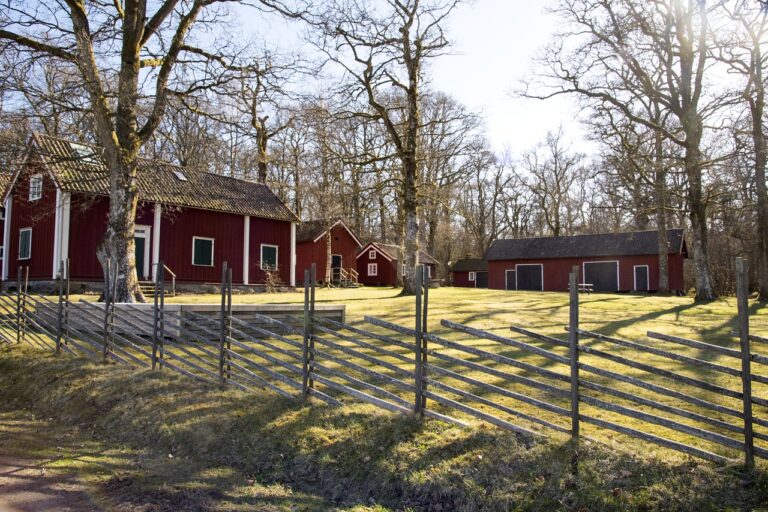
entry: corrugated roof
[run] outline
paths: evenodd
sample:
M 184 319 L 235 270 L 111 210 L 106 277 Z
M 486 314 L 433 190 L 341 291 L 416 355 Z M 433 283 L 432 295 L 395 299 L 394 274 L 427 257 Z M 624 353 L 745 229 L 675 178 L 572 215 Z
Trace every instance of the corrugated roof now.
M 654 230 L 647 231 L 555 237 L 548 237 L 517 239 L 502 239 L 494 241 L 485 256 L 485 260 L 508 260 L 619 256 L 653 255 L 658 253 L 658 233 Z M 676 254 L 685 250 L 683 229 L 671 229 L 667 231 L 669 243 L 669 254 Z
M 487 271 L 488 267 L 487 261 L 483 259 L 473 258 L 466 258 L 458 260 L 453 267 L 453 271 L 466 272 Z
M 399 261 L 401 258 L 401 248 L 396 245 L 374 242 L 373 244 L 383 252 L 391 259 Z M 437 265 L 438 261 L 422 249 L 418 249 L 418 264 L 430 264 Z
M 298 221 L 296 215 L 264 184 L 247 181 L 211 173 L 191 170 L 171 163 L 140 158 L 138 162 L 137 183 L 140 201 L 153 202 L 177 206 L 226 212 L 285 221 Z M 107 169 L 100 156 L 102 152 L 97 148 L 36 133 L 34 139 L 44 160 L 59 185 L 64 191 L 98 195 L 109 195 L 109 177 Z

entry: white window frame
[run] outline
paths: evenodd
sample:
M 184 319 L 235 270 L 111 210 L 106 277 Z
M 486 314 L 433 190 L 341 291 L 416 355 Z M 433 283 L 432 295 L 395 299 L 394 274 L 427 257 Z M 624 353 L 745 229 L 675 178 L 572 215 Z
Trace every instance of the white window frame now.
M 476 272 L 468 272 L 468 281 L 471 282 L 475 282 L 476 278 Z
M 518 279 L 518 267 L 537 266 L 541 267 L 541 290 L 539 291 L 544 291 L 544 274 L 543 263 L 529 263 L 525 264 L 515 264 L 515 282 L 516 290 L 519 290 Z
M 39 173 L 30 176 L 29 181 L 29 195 L 28 199 L 30 202 L 39 200 L 42 198 L 43 188 L 43 175 Z M 36 185 L 33 189 L 33 183 L 37 183 L 37 187 Z M 33 195 L 33 191 L 38 193 Z
M 264 271 L 273 271 L 277 270 L 279 266 L 278 261 L 279 263 L 279 246 L 271 244 L 265 244 L 261 243 L 260 246 L 260 269 Z M 269 267 L 265 267 L 264 264 L 263 251 L 265 247 L 275 248 L 275 267 L 273 268 Z
M 368 259 L 375 260 L 376 258 L 377 251 L 375 250 L 369 250 L 368 253 Z
M 214 267 L 215 261 L 215 238 L 194 236 L 192 238 L 192 253 L 191 257 L 193 266 L 209 267 Z M 211 241 L 211 264 L 209 265 L 195 263 L 195 244 L 196 240 L 200 240 Z
M 24 228 L 19 229 L 19 249 L 18 260 L 27 260 L 31 259 L 32 245 L 32 227 Z M 22 257 L 21 250 L 22 249 L 21 244 L 21 233 L 25 231 L 29 231 L 29 249 L 28 253 L 26 257 Z
M 142 269 L 137 269 L 138 277 L 150 278 L 150 245 L 152 240 L 151 233 L 152 226 L 147 225 L 135 225 L 134 230 L 134 238 L 144 238 L 144 264 Z
M 582 264 L 582 284 L 595 284 L 593 283 L 586 283 L 586 264 L 611 263 L 616 263 L 617 288 L 616 292 L 621 291 L 620 280 L 620 260 L 596 260 L 594 261 L 584 261 Z
M 378 275 L 378 264 L 376 263 L 368 263 L 367 270 L 367 275 L 370 277 L 377 277 Z
M 637 285 L 637 280 L 636 269 L 644 267 L 646 268 L 646 289 L 641 291 L 650 291 L 650 269 L 648 263 L 643 265 L 633 265 L 633 291 L 639 291 Z

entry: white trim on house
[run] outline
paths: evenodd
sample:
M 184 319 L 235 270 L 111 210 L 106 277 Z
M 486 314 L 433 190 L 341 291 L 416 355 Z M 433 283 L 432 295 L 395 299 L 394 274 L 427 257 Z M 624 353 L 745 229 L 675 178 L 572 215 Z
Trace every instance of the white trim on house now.
M 290 286 L 295 287 L 296 285 L 296 276 L 295 274 L 297 262 L 296 243 L 296 223 L 291 221 L 290 244 Z
M 71 194 L 65 191 L 62 195 L 62 205 L 61 224 L 59 244 L 59 256 L 60 260 L 67 260 L 69 256 L 70 226 L 71 212 Z M 65 277 L 67 270 L 67 266 L 65 263 Z
M 650 269 L 648 264 L 643 265 L 633 265 L 633 291 L 650 291 Z M 638 290 L 637 283 L 637 279 L 636 268 L 646 267 L 646 290 Z
M 152 258 L 151 273 L 156 273 L 160 260 L 161 229 L 162 211 L 162 205 L 159 203 L 154 203 L 152 235 Z M 156 279 L 156 275 L 151 275 L 150 277 L 153 281 Z
M 144 256 L 143 260 L 144 262 L 139 279 L 146 279 L 150 274 L 150 246 L 152 227 L 148 225 L 135 225 L 134 230 L 134 238 L 144 238 Z
M 369 250 L 368 253 L 368 259 L 374 260 L 375 258 L 376 260 L 377 251 L 375 250 Z
M 370 277 L 378 277 L 378 264 L 376 263 L 368 263 L 367 266 L 367 276 Z
M 505 281 L 505 285 L 504 290 L 509 290 L 508 286 L 508 282 L 509 282 L 507 274 L 510 272 L 515 272 L 515 288 L 517 285 L 517 279 L 516 268 L 514 269 L 505 269 L 504 279 Z
M 243 240 L 243 268 L 242 272 L 244 285 L 249 285 L 250 255 L 250 215 L 244 215 Z
M 319 241 L 327 232 L 331 230 L 338 225 L 341 225 L 350 235 L 359 247 L 363 245 L 360 241 L 354 234 L 351 230 L 343 221 L 339 219 L 333 224 L 325 230 L 318 235 L 313 241 L 314 244 Z
M 541 287 L 540 291 L 544 291 L 544 274 L 543 263 L 529 263 L 525 264 L 515 264 L 515 282 L 516 290 L 519 290 L 518 278 L 519 274 L 517 271 L 519 266 L 520 267 L 533 266 L 537 266 L 541 267 Z
M 37 173 L 29 177 L 29 181 L 28 200 L 30 202 L 39 200 L 42 198 L 43 190 L 43 173 Z M 36 184 L 33 189 L 33 180 Z M 37 193 L 33 196 L 33 192 Z
M 52 273 L 52 279 L 56 279 L 58 274 L 60 258 L 59 250 L 60 251 L 62 205 L 62 195 L 61 190 L 56 186 L 55 212 L 54 225 L 54 243 L 53 250 Z
M 214 256 L 215 254 L 215 238 L 192 236 L 192 265 L 194 266 L 213 267 L 215 262 Z M 202 240 L 211 241 L 211 265 L 199 264 L 195 263 L 195 240 Z
M 468 274 L 468 281 L 471 282 L 475 282 L 476 278 L 476 272 L 472 271 L 469 271 Z
M 367 254 L 368 251 L 374 250 L 378 254 L 384 257 L 387 261 L 392 262 L 393 260 L 373 243 L 369 243 L 360 251 L 356 257 L 358 259 L 363 256 Z M 369 257 L 369 259 L 375 259 L 370 257 Z M 377 256 L 376 260 L 379 257 Z
M 10 248 L 10 233 L 11 223 L 12 195 L 8 194 L 5 200 L 4 223 L 4 229 L 3 242 L 4 252 L 2 262 L 2 279 L 7 281 L 8 275 L 8 261 L 6 248 Z
M 582 264 L 582 284 L 594 284 L 592 283 L 586 283 L 586 264 L 614 263 L 616 263 L 616 267 L 617 291 L 621 290 L 620 281 L 620 260 L 595 260 L 593 261 L 584 261 Z
M 19 228 L 19 239 L 18 256 L 17 260 L 27 260 L 31 259 L 32 243 L 32 230 L 31 226 L 26 228 Z M 21 252 L 21 233 L 25 231 L 29 231 L 29 249 L 28 254 L 24 257 L 22 257 Z
M 260 269 L 266 271 L 273 271 L 279 269 L 279 246 L 272 244 L 266 244 L 262 243 L 260 246 Z M 265 247 L 270 247 L 275 249 L 275 268 L 265 268 L 263 261 L 263 255 L 264 255 L 263 251 Z

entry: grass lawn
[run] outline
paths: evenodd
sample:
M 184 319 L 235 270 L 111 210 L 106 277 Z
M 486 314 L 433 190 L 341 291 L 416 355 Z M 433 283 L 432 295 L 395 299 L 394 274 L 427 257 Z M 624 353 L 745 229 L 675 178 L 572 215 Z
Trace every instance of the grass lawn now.
M 737 326 L 735 299 L 727 298 L 706 304 L 696 304 L 689 298 L 640 295 L 591 294 L 581 295 L 580 316 L 582 328 L 672 351 L 738 369 L 740 361 L 717 354 L 646 338 L 645 333 L 650 330 L 737 348 L 736 340 L 730 336 Z M 524 341 L 566 356 L 566 349 L 550 344 L 538 342 L 510 332 L 509 326 L 514 325 L 564 339 L 569 311 L 567 294 L 447 288 L 430 290 L 429 331 L 452 341 L 502 355 L 565 375 L 569 373 L 568 367 L 536 355 L 491 341 L 448 330 L 439 324 L 442 318 Z M 317 303 L 345 304 L 348 323 L 381 334 L 393 334 L 366 324 L 362 316 L 370 315 L 409 327 L 413 326 L 414 298 L 398 296 L 399 290 L 388 288 L 363 288 L 359 289 L 317 289 Z M 444 375 L 433 375 L 438 382 L 475 394 L 518 412 L 524 418 L 497 412 L 493 413 L 514 424 L 556 438 L 565 436 L 526 420 L 527 414 L 568 428 L 568 418 Z M 582 340 L 583 344 L 638 362 L 737 391 L 742 388 L 739 378 L 595 340 Z M 735 459 L 741 456 L 737 450 L 698 439 L 687 433 L 648 423 L 582 403 L 581 412 L 596 418 L 610 421 Z M 739 399 L 724 397 L 703 389 L 677 384 L 665 378 L 598 357 L 582 354 L 581 361 L 599 368 L 630 376 L 736 410 L 742 407 Z M 597 384 L 676 407 L 736 426 L 742 426 L 739 418 L 686 403 L 583 371 L 581 377 Z M 506 379 L 431 358 L 438 366 L 462 375 L 565 408 L 569 407 L 568 400 Z M 583 424 L 584 435 L 619 448 L 679 459 L 685 456 L 602 429 Z M 682 418 L 622 399 L 584 390 L 587 395 L 648 413 L 670 418 L 689 426 L 729 436 L 740 441 L 742 435 L 696 419 Z M 481 357 L 432 344 L 430 348 L 442 354 L 467 360 L 566 389 L 567 383 L 558 382 Z M 356 348 L 360 353 L 378 357 L 388 363 L 406 370 L 412 369 L 409 350 L 372 339 L 366 340 L 401 356 L 392 358 L 335 338 L 338 345 Z M 303 292 L 271 294 L 235 294 L 233 303 L 302 303 Z M 327 354 L 350 361 L 388 376 L 403 379 L 397 373 L 325 346 L 317 346 Z M 768 308 L 751 302 L 753 334 L 768 334 Z M 183 295 L 167 299 L 168 303 L 219 303 L 219 295 Z M 330 371 L 342 371 L 363 381 L 367 378 L 333 360 L 319 357 L 321 364 Z M 412 401 L 412 393 L 385 382 L 375 382 L 382 388 L 408 402 Z M 429 408 L 476 424 L 471 417 L 431 401 Z M 277 349 L 297 350 L 282 343 L 271 341 L 273 349 L 261 347 L 268 355 L 289 362 Z M 768 399 L 768 386 L 755 383 L 754 396 Z M 494 412 L 486 405 L 459 400 L 484 412 Z M 767 407 L 755 406 L 755 416 L 768 417 Z M 755 364 L 752 372 L 768 375 L 766 366 Z M 753 351 L 768 354 L 768 348 L 754 343 Z M 333 391 L 318 383 L 316 387 L 334 396 Z M 755 427 L 756 432 L 768 435 L 768 429 Z M 768 448 L 768 443 L 759 439 L 756 445 Z M 439 391 L 441 395 L 457 400 L 452 394 Z M 334 394 L 346 403 L 355 400 Z M 403 341 L 412 342 L 407 337 L 396 336 Z

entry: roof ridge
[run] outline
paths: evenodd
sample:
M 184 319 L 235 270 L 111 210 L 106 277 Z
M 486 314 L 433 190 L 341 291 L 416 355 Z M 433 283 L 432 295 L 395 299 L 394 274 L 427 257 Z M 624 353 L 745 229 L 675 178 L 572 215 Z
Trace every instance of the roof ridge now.
M 645 230 L 624 231 L 601 233 L 586 233 L 571 235 L 558 235 L 560 236 L 548 235 L 533 236 L 514 238 L 502 238 L 496 239 L 492 242 L 507 240 L 530 240 L 547 239 L 568 238 L 572 238 L 592 236 L 606 236 L 628 234 L 634 234 L 654 232 L 654 233 L 658 231 L 657 229 L 649 229 Z M 684 228 L 667 228 L 666 232 L 679 231 L 684 231 Z

